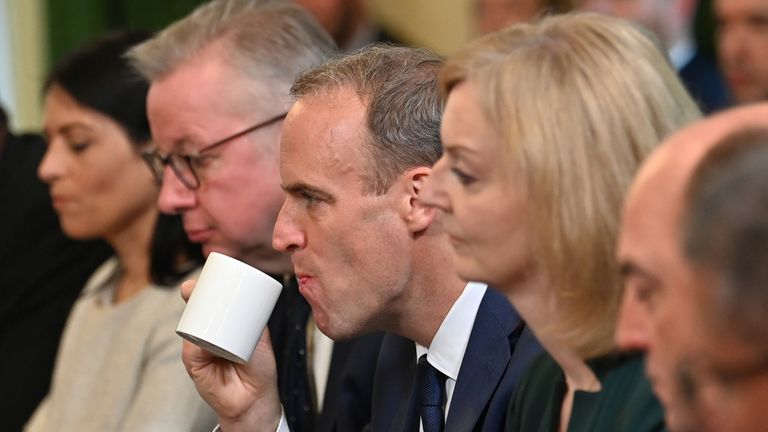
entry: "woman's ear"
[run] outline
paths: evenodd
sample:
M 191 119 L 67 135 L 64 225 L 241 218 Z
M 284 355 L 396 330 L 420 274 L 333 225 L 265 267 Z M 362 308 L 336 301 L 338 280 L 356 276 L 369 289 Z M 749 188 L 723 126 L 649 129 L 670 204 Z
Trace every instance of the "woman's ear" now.
M 414 167 L 403 173 L 400 179 L 404 193 L 400 207 L 400 212 L 408 227 L 412 233 L 418 233 L 426 230 L 432 224 L 436 217 L 438 211 L 433 207 L 424 205 L 420 199 L 420 195 L 425 182 L 432 171 L 430 167 L 422 167 Z

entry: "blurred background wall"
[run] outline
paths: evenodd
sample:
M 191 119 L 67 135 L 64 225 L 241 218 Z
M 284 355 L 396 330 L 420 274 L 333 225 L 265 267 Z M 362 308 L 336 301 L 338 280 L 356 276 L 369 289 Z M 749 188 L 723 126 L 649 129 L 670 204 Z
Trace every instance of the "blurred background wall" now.
M 0 0 L 0 102 L 8 111 L 11 118 L 11 128 L 16 131 L 38 131 L 41 123 L 41 86 L 51 61 L 93 36 L 115 27 L 130 26 L 158 29 L 187 13 L 203 1 L 199 0 Z M 471 0 L 372 0 L 372 13 L 392 33 L 412 43 L 432 49 L 444 55 L 452 52 L 471 37 Z
M 37 131 L 41 123 L 41 84 L 50 64 L 61 55 L 91 38 L 112 28 L 129 26 L 157 30 L 185 14 L 206 0 L 0 0 L 0 103 L 9 111 L 12 131 Z M 399 40 L 418 46 L 426 47 L 445 55 L 450 54 L 472 38 L 475 32 L 473 22 L 473 6 L 476 0 L 367 0 L 374 19 Z M 712 50 L 711 0 L 700 0 L 695 26 L 697 43 L 706 50 Z
M 0 101 L 11 117 L 11 128 L 15 130 L 37 130 L 40 122 L 40 87 L 47 63 L 47 34 L 45 23 L 45 0 L 0 0 Z

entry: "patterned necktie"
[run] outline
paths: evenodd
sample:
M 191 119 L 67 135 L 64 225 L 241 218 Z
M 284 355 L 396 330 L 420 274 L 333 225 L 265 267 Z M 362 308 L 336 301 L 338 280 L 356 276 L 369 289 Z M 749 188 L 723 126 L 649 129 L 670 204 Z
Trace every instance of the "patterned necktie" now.
M 444 419 L 443 408 L 445 400 L 445 384 L 446 376 L 432 366 L 427 360 L 427 355 L 425 354 L 419 358 L 417 375 L 418 395 L 420 406 L 419 411 L 424 432 L 442 432 L 444 428 Z
M 291 277 L 284 289 L 293 290 L 288 308 L 287 324 L 284 349 L 281 368 L 283 376 L 279 378 L 281 396 L 286 417 L 291 430 L 298 431 L 310 431 L 314 430 L 315 414 L 314 387 L 310 380 L 309 363 L 306 340 L 306 327 L 311 308 L 303 297 L 298 292 L 298 288 L 295 278 Z

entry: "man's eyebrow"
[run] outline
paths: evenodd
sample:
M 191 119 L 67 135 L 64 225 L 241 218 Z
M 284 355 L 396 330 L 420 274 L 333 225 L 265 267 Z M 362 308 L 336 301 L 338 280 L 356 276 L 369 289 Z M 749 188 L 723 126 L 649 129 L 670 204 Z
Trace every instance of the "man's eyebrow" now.
M 656 277 L 633 262 L 629 261 L 621 261 L 619 269 L 621 278 L 626 279 L 630 277 L 637 277 L 651 281 L 657 281 Z
M 287 194 L 294 196 L 305 195 L 310 195 L 331 204 L 335 202 L 335 197 L 328 193 L 308 184 L 301 182 L 280 185 Z
M 185 155 L 194 153 L 194 147 L 193 141 L 187 136 L 174 140 L 171 144 L 171 152 L 177 154 Z M 191 148 L 193 149 L 191 152 L 190 149 Z
M 474 155 L 478 153 L 476 149 L 468 147 L 462 144 L 454 143 L 443 143 L 444 151 L 452 155 L 464 155 L 462 154 Z

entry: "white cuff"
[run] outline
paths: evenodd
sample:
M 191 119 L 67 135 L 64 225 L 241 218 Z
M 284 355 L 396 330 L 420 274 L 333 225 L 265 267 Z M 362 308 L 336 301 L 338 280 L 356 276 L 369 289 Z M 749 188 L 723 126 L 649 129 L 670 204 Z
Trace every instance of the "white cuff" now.
M 285 416 L 284 409 L 283 411 L 281 406 L 281 416 L 280 421 L 276 430 L 276 432 L 290 432 L 290 429 L 287 424 L 287 420 Z M 225 432 L 221 429 L 220 425 L 216 425 L 216 426 L 212 432 Z

